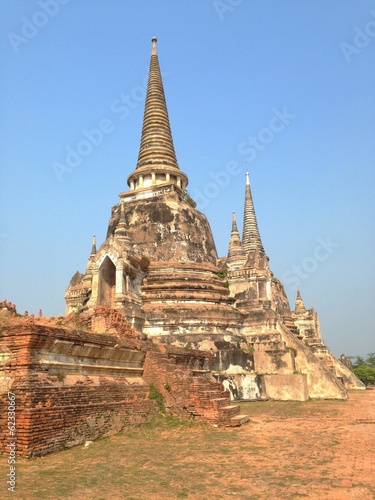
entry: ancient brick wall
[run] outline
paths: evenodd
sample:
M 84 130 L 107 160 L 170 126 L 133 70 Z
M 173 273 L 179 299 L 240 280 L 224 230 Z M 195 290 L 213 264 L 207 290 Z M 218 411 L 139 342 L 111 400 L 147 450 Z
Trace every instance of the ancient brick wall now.
M 86 441 L 108 436 L 126 429 L 146 423 L 155 415 L 158 409 L 156 403 L 148 398 L 148 386 L 126 386 L 120 383 L 109 383 L 99 386 L 37 387 L 30 380 L 30 385 L 25 387 L 13 386 L 11 390 L 16 396 L 16 421 L 17 455 L 29 457 L 42 455 L 76 445 L 82 444 Z M 7 414 L 6 410 L 8 403 L 7 393 L 3 393 L 1 397 L 0 436 L 0 449 L 2 453 L 6 453 L 7 436 Z
M 107 436 L 150 421 L 159 409 L 158 403 L 150 398 L 150 383 L 163 395 L 168 410 L 178 415 L 223 425 L 239 425 L 248 418 L 239 414 L 239 407 L 230 403 L 229 393 L 224 393 L 222 384 L 215 382 L 207 368 L 210 353 L 196 350 L 189 350 L 163 345 L 154 348 L 149 342 L 138 341 L 137 348 L 130 348 L 128 340 L 115 335 L 94 334 L 89 332 L 42 326 L 23 321 L 2 328 L 0 335 L 0 453 L 6 453 L 9 441 L 8 416 L 8 391 L 15 395 L 17 455 L 26 457 L 39 456 Z
M 23 324 L 2 328 L 0 339 L 0 353 L 4 353 L 0 365 L 0 451 L 5 453 L 9 436 L 7 416 L 8 390 L 15 394 L 16 418 L 17 456 L 38 456 L 116 433 L 122 430 L 148 422 L 158 411 L 157 403 L 149 399 L 149 388 L 141 378 L 144 355 L 141 351 L 123 347 L 128 343 L 113 335 L 103 335 Z

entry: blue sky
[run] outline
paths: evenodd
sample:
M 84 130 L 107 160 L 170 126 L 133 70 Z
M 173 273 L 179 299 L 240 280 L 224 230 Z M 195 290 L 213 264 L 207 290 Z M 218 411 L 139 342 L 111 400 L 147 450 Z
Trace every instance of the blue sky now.
M 0 78 L 0 194 L 0 296 L 16 303 L 19 312 L 43 310 L 46 315 L 64 314 L 64 291 L 76 269 L 84 272 L 94 233 L 100 245 L 105 237 L 111 206 L 118 202 L 118 193 L 127 189 L 126 178 L 136 165 L 144 106 L 144 84 L 148 69 L 152 36 L 158 36 L 158 51 L 179 167 L 189 175 L 189 190 L 210 222 L 220 256 L 226 255 L 231 223 L 231 211 L 235 210 L 242 229 L 245 172 L 248 167 L 261 236 L 274 274 L 283 280 L 293 306 L 297 281 L 307 307 L 313 307 L 319 312 L 323 337 L 335 354 L 362 355 L 375 350 L 372 319 L 374 271 L 375 44 L 375 2 L 363 0 L 225 0 L 221 1 L 39 0 L 2 0 L 0 6 L 1 29 L 0 34 L 1 73 Z M 85 150 L 88 135 L 95 144 Z M 66 156 L 79 148 L 81 156 Z

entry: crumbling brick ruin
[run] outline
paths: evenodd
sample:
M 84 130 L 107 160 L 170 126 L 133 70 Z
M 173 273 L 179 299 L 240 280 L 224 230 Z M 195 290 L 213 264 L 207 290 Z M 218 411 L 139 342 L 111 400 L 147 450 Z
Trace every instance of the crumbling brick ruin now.
M 110 435 L 149 422 L 161 408 L 157 402 L 149 397 L 151 384 L 164 399 L 165 410 L 184 418 L 194 418 L 216 424 L 234 426 L 245 422 L 249 417 L 239 414 L 239 406 L 231 403 L 229 393 L 224 392 L 222 384 L 216 382 L 206 367 L 210 353 L 156 345 L 142 338 L 126 322 L 121 313 L 102 307 L 95 313 L 80 318 L 76 329 L 59 326 L 43 326 L 44 317 L 32 321 L 24 317 L 6 317 L 1 320 L 0 350 L 1 354 L 0 377 L 1 408 L 7 408 L 8 390 L 15 394 L 17 455 L 26 457 L 39 456 Z M 7 411 L 2 411 L 0 415 L 0 450 L 6 454 L 8 441 L 7 428 Z M 95 333 L 90 330 L 90 324 L 99 324 L 103 321 L 107 322 L 112 333 Z

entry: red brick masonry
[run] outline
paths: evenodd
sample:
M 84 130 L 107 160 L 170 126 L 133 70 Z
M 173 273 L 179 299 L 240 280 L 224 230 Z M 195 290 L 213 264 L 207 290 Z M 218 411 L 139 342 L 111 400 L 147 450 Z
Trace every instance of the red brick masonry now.
M 0 338 L 0 352 L 9 353 L 0 373 L 2 380 L 0 403 L 0 450 L 4 453 L 8 452 L 6 446 L 9 441 L 8 416 L 8 388 L 16 396 L 16 421 L 17 455 L 29 457 L 38 456 L 116 433 L 124 429 L 148 422 L 158 411 L 157 403 L 149 399 L 149 388 L 142 380 L 134 376 L 134 369 L 134 362 L 116 363 L 116 356 L 133 355 L 133 351 L 121 347 L 121 340 L 115 336 L 101 335 L 31 325 L 3 329 Z M 95 351 L 96 358 L 92 360 L 92 366 L 87 364 L 82 368 L 83 356 L 71 355 L 64 365 L 53 350 L 57 342 L 66 343 L 71 351 L 81 349 Z M 48 358 L 49 353 L 50 363 L 43 362 L 43 358 Z
M 214 381 L 205 366 L 209 353 L 166 346 L 154 346 L 146 341 L 137 341 L 118 335 L 97 334 L 24 322 L 3 327 L 0 336 L 0 353 L 2 353 L 0 371 L 0 452 L 7 453 L 10 436 L 8 424 L 8 390 L 15 394 L 16 418 L 16 455 L 26 457 L 39 456 L 107 436 L 150 421 L 159 409 L 157 402 L 149 398 L 152 383 L 163 396 L 167 410 L 181 416 L 194 418 L 221 425 L 239 425 L 248 418 L 239 414 L 239 406 L 230 404 L 229 393 L 224 393 L 222 385 Z

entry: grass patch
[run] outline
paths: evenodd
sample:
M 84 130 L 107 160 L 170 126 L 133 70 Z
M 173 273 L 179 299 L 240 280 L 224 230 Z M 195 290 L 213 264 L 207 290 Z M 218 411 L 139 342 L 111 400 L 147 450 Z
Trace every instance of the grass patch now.
M 160 392 L 154 385 L 155 384 L 150 384 L 150 390 L 149 397 L 151 400 L 155 400 L 158 404 L 161 412 L 164 413 L 165 413 L 165 409 L 164 398 L 162 394 Z

